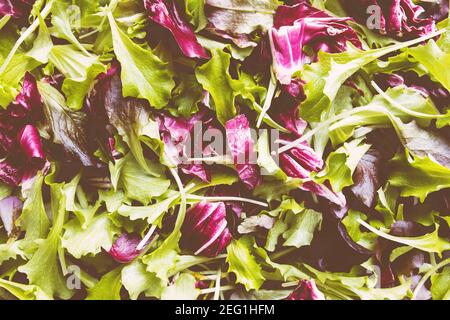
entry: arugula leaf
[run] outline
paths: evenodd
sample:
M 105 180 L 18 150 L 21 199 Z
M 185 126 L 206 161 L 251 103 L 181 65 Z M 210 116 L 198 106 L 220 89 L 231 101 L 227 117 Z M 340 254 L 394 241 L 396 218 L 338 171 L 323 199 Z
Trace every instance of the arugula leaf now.
M 419 62 L 425 66 L 428 70 L 434 79 L 438 81 L 448 90 L 450 90 L 450 75 L 446 72 L 447 68 L 450 63 L 450 53 L 443 52 L 439 47 L 434 40 L 429 40 L 427 44 L 422 46 L 417 46 L 413 48 L 410 48 L 406 51 Z
M 161 216 L 166 212 L 167 212 L 179 196 L 178 194 L 168 198 L 157 202 L 148 206 L 131 206 L 123 204 L 118 209 L 119 214 L 130 218 L 131 220 L 146 219 L 149 224 L 153 224 L 157 221 L 161 221 Z
M 132 97 L 143 98 L 149 101 L 150 105 L 156 108 L 161 108 L 167 105 L 171 95 L 171 92 L 175 85 L 172 74 L 167 67 L 167 63 L 164 62 L 154 54 L 151 50 L 142 48 L 131 40 L 118 26 L 111 12 L 109 10 L 108 18 L 111 29 L 114 48 L 115 53 L 122 66 L 122 71 L 121 76 L 123 88 L 123 95 L 126 97 L 130 96 Z
M 318 58 L 318 62 L 305 65 L 302 74 L 302 80 L 306 81 L 305 92 L 307 99 L 301 104 L 300 115 L 304 120 L 311 122 L 318 122 L 322 113 L 330 108 L 332 102 L 335 98 L 339 89 L 346 80 L 367 64 L 383 56 L 396 51 L 424 41 L 433 37 L 436 34 L 429 34 L 429 35 L 409 41 L 378 49 L 362 51 L 348 44 L 348 50 L 345 52 L 334 54 L 319 52 Z
M 384 232 L 373 227 L 359 218 L 358 222 L 370 231 L 383 238 L 415 248 L 427 252 L 434 252 L 440 255 L 445 251 L 450 249 L 450 242 L 443 238 L 439 237 L 439 225 L 437 224 L 435 225 L 435 229 L 432 233 L 428 233 L 422 236 L 416 237 L 400 237 L 391 235 Z
M 430 193 L 446 188 L 450 188 L 450 169 L 439 164 L 428 157 L 408 156 L 401 153 L 396 155 L 390 163 L 390 169 L 389 182 L 392 186 L 399 187 L 401 191 L 401 196 L 405 197 L 414 196 L 419 198 L 422 203 Z

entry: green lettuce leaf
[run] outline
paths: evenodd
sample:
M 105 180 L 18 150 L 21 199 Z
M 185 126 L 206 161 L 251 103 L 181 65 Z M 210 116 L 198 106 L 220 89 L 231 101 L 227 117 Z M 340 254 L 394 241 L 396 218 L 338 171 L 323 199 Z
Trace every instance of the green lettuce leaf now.
M 131 40 L 118 26 L 111 12 L 108 12 L 108 18 L 111 29 L 114 49 L 117 59 L 120 61 L 122 68 L 121 76 L 123 88 L 123 95 L 126 97 L 130 96 L 148 100 L 151 106 L 158 108 L 166 106 L 171 96 L 171 92 L 175 85 L 171 73 L 164 62 L 154 54 L 151 50 L 142 48 Z
M 17 298 L 21 300 L 50 300 L 51 298 L 47 296 L 45 292 L 35 285 L 27 285 L 3 279 L 0 279 L 0 287 L 8 292 Z
M 370 145 L 362 143 L 361 139 L 357 139 L 345 144 L 335 151 L 331 152 L 328 157 L 326 163 L 326 167 L 322 172 L 318 173 L 315 179 L 318 183 L 323 183 L 327 180 L 329 181 L 334 191 L 339 193 L 343 188 L 353 184 L 352 176 L 360 160 L 369 149 Z
M 421 124 L 426 126 L 430 124 L 430 119 L 414 117 L 400 109 L 394 106 L 381 95 L 377 95 L 366 105 L 355 109 L 352 113 L 330 126 L 330 137 L 334 146 L 347 140 L 352 136 L 354 131 L 357 127 L 364 126 L 387 125 L 391 124 L 395 127 L 396 123 L 392 123 L 392 116 L 393 116 L 404 122 L 415 120 Z M 429 99 L 425 99 L 418 91 L 401 86 L 397 87 L 388 89 L 385 94 L 394 101 L 410 111 L 431 115 L 437 115 L 440 113 Z
M 432 275 L 431 278 L 431 292 L 433 300 L 449 300 L 450 298 L 450 267 L 447 267 L 443 269 L 441 273 L 437 273 Z
M 205 11 L 204 7 L 205 5 L 205 1 L 203 0 L 179 0 L 179 2 L 184 3 L 184 8 L 186 13 L 189 18 L 189 22 L 196 27 L 194 32 L 198 32 L 205 28 L 207 24 L 207 19 L 205 15 Z
M 235 98 L 237 94 L 234 90 L 236 80 L 232 79 L 229 73 L 230 61 L 230 55 L 219 49 L 215 49 L 211 51 L 212 58 L 208 62 L 198 67 L 195 72 L 197 79 L 204 89 L 210 93 L 214 104 L 218 120 L 223 124 L 227 121 L 231 119 L 236 115 Z
M 130 153 L 119 162 L 114 165 L 114 167 L 120 166 L 119 173 L 119 187 L 123 188 L 126 197 L 140 202 L 146 206 L 153 198 L 158 197 L 165 193 L 168 189 L 170 185 L 170 180 L 162 177 L 155 177 L 142 170 L 141 167 Z M 156 165 L 147 160 L 149 167 L 155 167 Z
M 229 265 L 228 272 L 234 273 L 236 277 L 236 282 L 244 285 L 247 291 L 253 289 L 257 290 L 261 287 L 265 280 L 261 267 L 257 262 L 255 257 L 252 253 L 253 244 L 250 237 L 245 236 L 237 240 L 235 238 L 227 247 L 227 261 Z
M 313 210 L 309 209 L 305 209 L 302 213 L 294 214 L 291 213 L 286 215 L 284 222 L 287 226 L 287 230 L 283 234 L 283 238 L 285 239 L 284 246 L 293 246 L 299 248 L 310 244 L 313 238 L 315 230 L 320 228 L 322 220 L 322 214 Z
M 58 296 L 63 299 L 67 299 L 71 297 L 73 293 L 68 287 L 60 267 L 58 257 L 58 252 L 61 245 L 60 236 L 62 232 L 66 214 L 65 207 L 65 198 L 62 192 L 63 184 L 51 184 L 51 205 L 53 217 L 53 226 L 47 238 L 39 243 L 39 247 L 28 262 L 18 268 L 18 271 L 26 274 L 30 284 L 39 286 L 45 294 L 50 297 Z
M 28 56 L 33 58 L 43 64 L 48 62 L 50 52 L 51 52 L 53 45 L 50 34 L 49 30 L 41 16 L 38 16 L 39 22 L 39 31 L 38 35 L 34 41 L 32 49 L 27 53 Z
M 172 285 L 170 285 L 164 289 L 161 295 L 161 300 L 196 300 L 200 293 L 200 290 L 196 288 L 196 281 L 195 277 L 190 274 L 186 273 L 180 274 Z
M 122 270 L 122 275 L 121 280 L 123 285 L 129 293 L 131 300 L 137 300 L 141 293 L 143 293 L 148 297 L 153 297 L 160 298 L 164 288 L 164 285 L 161 280 L 153 273 L 146 271 L 146 265 L 139 259 L 135 259 L 133 262 L 125 266 Z
M 0 245 L 0 265 L 4 262 L 5 262 L 11 259 L 15 259 L 18 257 L 25 258 L 25 254 L 21 248 L 22 243 L 21 239 L 17 241 L 1 244 Z
M 21 229 L 25 230 L 25 240 L 33 240 L 46 238 L 50 227 L 50 223 L 45 208 L 43 199 L 42 190 L 44 178 L 43 174 L 39 172 L 34 179 L 32 188 L 30 189 L 24 204 L 21 215 L 16 223 Z
M 87 227 L 83 228 L 78 220 L 79 219 L 73 219 L 66 223 L 64 226 L 65 231 L 61 239 L 63 248 L 66 248 L 71 255 L 78 259 L 88 254 L 92 254 L 94 255 L 98 253 L 103 249 L 109 251 L 113 243 L 114 236 L 119 233 L 119 230 L 111 221 L 107 214 L 100 214 L 93 218 Z
M 81 44 L 72 31 L 72 27 L 73 21 L 71 21 L 70 11 L 71 1 L 65 0 L 54 1 L 52 8 L 52 17 L 51 21 L 54 28 L 53 29 L 55 35 L 60 38 L 64 39 L 68 41 L 78 48 L 83 53 L 88 56 L 90 55 L 83 44 Z
M 86 300 L 120 300 L 120 293 L 122 286 L 121 278 L 122 266 L 119 266 L 102 276 L 102 277 L 94 287 L 88 289 L 88 294 Z
M 318 122 L 322 113 L 330 108 L 332 102 L 335 98 L 339 89 L 345 81 L 363 67 L 373 61 L 383 56 L 396 51 L 422 42 L 433 37 L 433 33 L 424 37 L 378 49 L 362 51 L 349 45 L 348 51 L 340 53 L 333 54 L 322 52 L 319 53 L 317 62 L 305 65 L 302 74 L 302 80 L 306 81 L 305 92 L 307 99 L 301 103 L 300 116 L 307 121 L 312 122 Z
M 275 176 L 279 180 L 283 181 L 287 180 L 287 176 L 281 169 L 272 157 L 270 148 L 269 143 L 268 131 L 264 129 L 260 134 L 257 145 L 257 154 L 258 152 L 257 164 L 264 170 L 263 173 L 265 175 L 271 175 Z

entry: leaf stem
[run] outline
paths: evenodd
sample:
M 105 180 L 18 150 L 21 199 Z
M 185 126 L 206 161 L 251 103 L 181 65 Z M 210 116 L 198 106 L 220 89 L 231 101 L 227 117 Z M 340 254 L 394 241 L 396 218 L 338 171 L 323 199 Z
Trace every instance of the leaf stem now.
M 215 283 L 215 289 L 216 289 L 214 293 L 213 300 L 219 300 L 221 289 L 220 291 L 221 279 L 221 269 L 219 268 L 216 276 Z
M 36 30 L 39 25 L 39 20 L 37 17 L 33 22 L 25 31 L 19 38 L 14 45 L 6 58 L 0 68 L 0 75 L 2 75 L 11 61 L 13 57 L 24 41 Z M 54 0 L 50 0 L 46 5 L 42 11 L 41 14 L 42 19 L 44 19 L 50 14 Z
M 218 201 L 230 201 L 245 202 L 250 203 L 264 207 L 268 207 L 268 204 L 266 203 L 251 199 L 238 197 L 218 197 L 220 196 L 214 197 L 209 197 L 193 195 L 189 194 L 188 196 L 187 194 L 187 198 L 197 200 Z
M 147 244 L 157 227 L 156 225 L 151 225 L 150 229 L 149 230 L 145 236 L 137 246 L 136 249 L 138 251 L 142 250 Z
M 407 108 L 398 103 L 390 97 L 373 81 L 371 81 L 371 84 L 376 91 L 381 96 L 393 106 L 403 112 L 407 114 L 415 117 L 424 118 L 431 118 L 429 119 L 441 118 L 446 117 L 446 115 L 438 114 L 427 114 L 419 112 L 414 111 Z
M 267 91 L 266 99 L 265 100 L 260 114 L 259 115 L 257 122 L 257 128 L 259 128 L 267 112 L 270 108 L 274 95 L 277 85 L 277 83 L 274 75 L 271 71 L 271 76 L 269 84 Z
M 414 300 L 416 299 L 419 292 L 422 287 L 426 282 L 436 271 L 445 266 L 449 264 L 450 264 L 450 258 L 447 258 L 435 266 L 426 273 L 419 282 L 414 290 L 412 300 Z
M 217 289 L 214 287 L 212 288 L 202 289 L 200 292 L 201 295 L 212 293 L 216 292 Z M 230 285 L 228 286 L 223 286 L 218 289 L 222 292 L 225 291 L 227 291 L 235 289 L 235 287 Z

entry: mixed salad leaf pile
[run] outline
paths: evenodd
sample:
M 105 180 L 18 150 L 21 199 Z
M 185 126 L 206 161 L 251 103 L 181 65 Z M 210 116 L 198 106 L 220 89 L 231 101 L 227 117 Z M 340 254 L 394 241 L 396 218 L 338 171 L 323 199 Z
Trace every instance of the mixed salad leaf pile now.
M 286 299 L 290 300 L 357 299 L 450 299 L 450 26 L 447 0 L 110 0 L 0 0 L 0 299 Z

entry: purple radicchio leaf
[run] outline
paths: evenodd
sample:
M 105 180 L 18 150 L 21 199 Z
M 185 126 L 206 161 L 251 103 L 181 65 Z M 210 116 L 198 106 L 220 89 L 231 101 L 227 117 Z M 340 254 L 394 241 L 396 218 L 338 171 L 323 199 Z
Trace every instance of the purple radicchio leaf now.
M 19 216 L 22 210 L 23 204 L 16 196 L 11 196 L 0 200 L 0 218 L 6 231 L 8 236 L 13 232 L 15 225 L 16 220 Z
M 16 142 L 16 137 L 19 136 L 19 141 L 24 129 L 24 125 L 28 122 L 37 122 L 39 119 L 39 115 L 42 111 L 42 98 L 38 91 L 36 81 L 34 77 L 30 73 L 26 73 L 24 78 L 22 87 L 14 102 L 11 103 L 6 110 L 0 110 L 0 156 L 4 157 L 11 152 L 17 152 L 17 150 L 13 150 L 13 147 Z
M 302 146 L 294 148 L 280 155 L 280 167 L 290 177 L 302 179 L 308 179 L 312 171 L 316 172 L 320 170 L 309 170 L 304 167 L 313 168 L 321 163 L 323 167 L 323 161 L 315 155 L 314 151 L 309 146 L 302 144 Z M 341 193 L 336 193 L 326 186 L 312 181 L 305 181 L 300 187 L 302 190 L 311 192 L 328 200 L 339 207 L 345 209 L 346 207 L 346 201 L 345 196 Z M 346 210 L 343 210 L 338 212 L 341 217 L 345 214 Z
M 23 151 L 29 160 L 34 159 L 43 159 L 45 158 L 39 134 L 37 128 L 32 125 L 26 125 L 21 131 L 18 136 L 19 143 Z
M 20 93 L 16 97 L 15 101 L 8 106 L 8 109 L 12 117 L 21 118 L 25 117 L 31 113 L 35 112 L 40 112 L 42 109 L 43 101 L 41 96 L 38 90 L 36 80 L 33 75 L 28 72 L 25 75 Z
M 182 242 L 186 247 L 195 251 L 195 254 L 200 254 L 211 257 L 214 257 L 221 253 L 231 241 L 232 237 L 227 225 L 225 204 L 221 202 L 210 203 L 202 200 L 187 211 L 185 220 L 182 229 Z
M 14 161 L 14 162 L 9 159 L 0 162 L 0 181 L 1 181 L 8 185 L 14 186 L 18 186 L 22 179 L 23 171 L 22 166 L 24 165 L 20 163 L 16 165 L 16 161 Z
M 3 16 L 8 15 L 14 18 L 25 18 L 30 14 L 34 0 L 0 0 L 0 16 Z
M 300 102 L 306 99 L 306 95 L 304 91 L 304 85 L 307 83 L 301 79 L 293 78 L 289 84 L 285 85 L 282 86 L 283 90 L 293 97 L 296 101 Z
M 235 168 L 241 180 L 246 186 L 249 189 L 253 189 L 261 183 L 260 169 L 255 163 L 256 156 L 254 150 L 254 144 L 248 120 L 245 115 L 240 115 L 228 121 L 225 126 L 228 145 L 234 162 Z
M 281 84 L 288 85 L 291 81 L 292 75 L 305 63 L 316 59 L 316 53 L 320 51 L 335 53 L 346 51 L 348 41 L 357 47 L 361 48 L 361 43 L 358 38 L 356 32 L 345 23 L 352 18 L 341 18 L 331 17 L 326 13 L 302 2 L 292 6 L 283 5 L 278 7 L 275 17 L 274 23 L 274 27 L 269 30 L 269 36 L 273 60 L 273 66 L 276 75 Z M 309 58 L 303 49 L 307 44 L 315 54 Z
M 114 242 L 111 248 L 108 252 L 113 259 L 120 263 L 128 263 L 135 259 L 139 255 L 141 251 L 136 249 L 141 240 L 140 238 L 126 233 L 124 233 Z
M 281 154 L 279 159 L 281 169 L 290 177 L 302 179 L 308 179 L 312 172 L 319 172 L 323 167 L 324 163 L 321 157 L 320 158 L 306 141 L 297 146 Z M 300 188 L 305 191 L 308 191 L 327 199 L 343 210 L 335 211 L 340 215 L 344 215 L 346 211 L 346 201 L 345 196 L 341 193 L 336 193 L 326 186 L 312 181 L 305 181 Z M 281 118 L 286 128 L 292 132 L 295 137 L 300 137 L 305 129 L 307 124 L 304 120 L 298 117 L 297 109 L 293 109 L 290 111 L 279 116 Z M 293 140 L 292 135 L 283 135 L 281 138 L 286 141 L 289 142 Z
M 227 212 L 233 213 L 229 221 L 233 226 L 235 221 L 242 216 L 241 215 L 245 211 L 248 215 L 260 213 L 258 212 L 254 212 L 256 208 L 250 204 L 237 201 L 225 201 Z M 243 192 L 247 191 L 237 186 L 237 183 L 232 185 L 219 185 L 213 188 L 207 195 L 214 197 L 218 196 L 219 197 L 246 197 L 247 195 Z
M 8 132 L 3 132 L 0 128 L 0 158 L 2 158 L 9 154 L 13 148 L 14 144 L 14 140 L 13 139 L 9 134 Z
M 354 0 L 343 0 L 342 3 L 348 14 L 360 23 L 365 24 L 371 16 L 377 14 L 377 10 L 372 12 L 368 10 L 369 6 L 377 6 L 381 12 L 381 16 L 379 20 L 379 25 L 374 27 L 380 34 L 387 35 L 397 38 L 402 38 L 407 39 L 416 38 L 434 32 L 436 27 L 432 18 L 422 18 L 425 9 L 419 5 L 415 5 L 412 0 L 393 0 L 389 1 L 369 0 L 362 0 L 356 6 Z
M 209 56 L 204 48 L 199 43 L 191 27 L 184 21 L 183 21 L 178 12 L 176 5 L 176 1 L 158 0 L 144 0 L 144 4 L 150 19 L 167 29 L 171 32 L 179 47 L 185 56 L 192 58 L 208 58 Z
M 324 295 L 317 287 L 313 278 L 310 280 L 300 280 L 298 285 L 294 290 L 285 300 L 325 300 L 325 296 Z
M 438 0 L 436 1 L 429 1 L 431 2 L 423 1 L 422 0 L 421 5 L 425 10 L 425 11 L 424 15 L 432 17 L 436 22 L 438 22 L 447 18 L 448 18 L 449 14 L 449 1 L 445 0 Z
M 19 185 L 25 173 L 30 176 L 35 174 L 43 165 L 45 158 L 39 134 L 35 126 L 28 123 L 34 123 L 38 121 L 42 110 L 42 98 L 38 91 L 36 80 L 30 73 L 26 73 L 24 78 L 22 87 L 14 102 L 9 105 L 7 109 L 0 112 L 0 156 L 7 159 L 0 162 L 0 181 L 13 186 Z M 16 146 L 20 146 L 20 148 L 13 148 Z
M 188 119 L 181 117 L 175 117 L 162 113 L 157 117 L 161 137 L 165 144 L 165 151 L 166 153 L 174 164 L 178 165 L 183 172 L 188 175 L 195 176 L 205 182 L 210 182 L 210 174 L 206 169 L 205 164 L 182 164 L 181 158 L 186 157 L 186 149 L 191 147 L 186 144 L 193 142 L 188 137 L 195 139 L 193 130 L 196 123 L 200 123 L 205 120 L 205 111 L 200 111 Z M 195 145 L 194 148 L 203 147 Z

